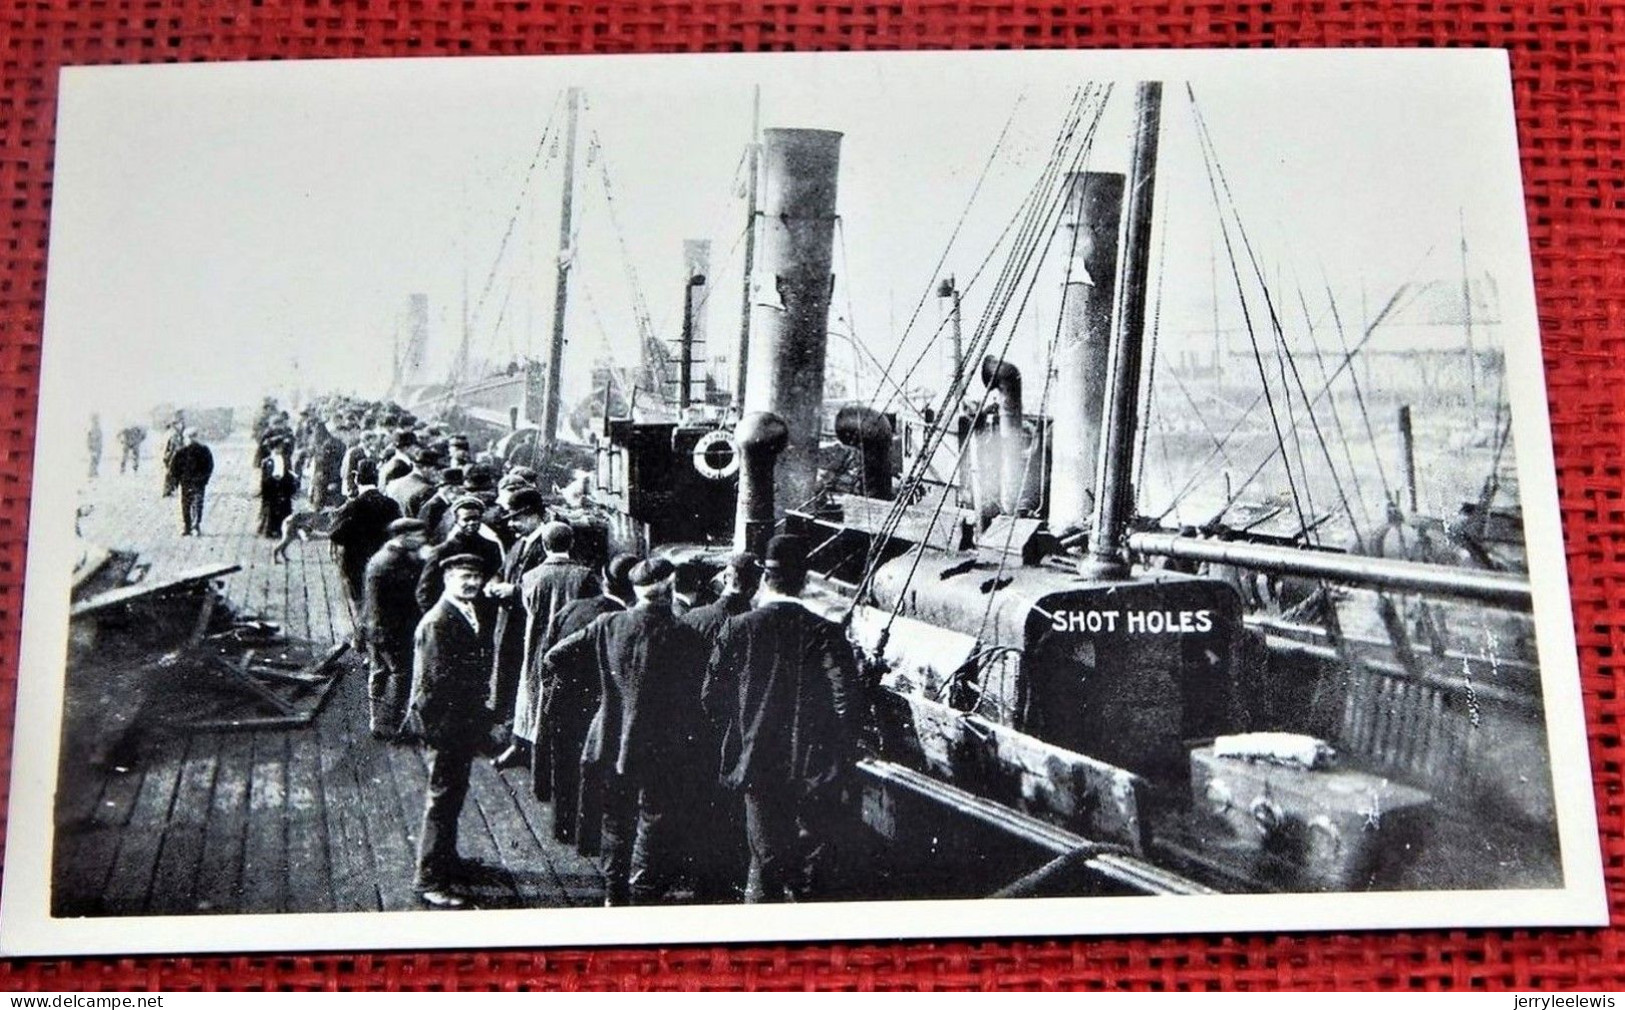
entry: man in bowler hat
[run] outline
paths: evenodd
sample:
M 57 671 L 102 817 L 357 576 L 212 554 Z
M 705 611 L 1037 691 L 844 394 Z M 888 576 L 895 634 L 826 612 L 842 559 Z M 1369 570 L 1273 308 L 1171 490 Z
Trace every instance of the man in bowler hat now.
M 723 731 L 721 772 L 725 784 L 742 792 L 747 840 L 751 857 L 745 893 L 746 902 L 775 902 L 804 897 L 817 890 L 815 872 L 824 860 L 833 822 L 841 816 L 841 792 L 856 758 L 861 721 L 859 673 L 852 650 L 839 627 L 809 610 L 800 599 L 806 583 L 807 544 L 797 536 L 776 536 L 769 542 L 764 561 L 764 583 L 754 609 L 729 619 L 718 632 L 703 691 L 705 709 Z

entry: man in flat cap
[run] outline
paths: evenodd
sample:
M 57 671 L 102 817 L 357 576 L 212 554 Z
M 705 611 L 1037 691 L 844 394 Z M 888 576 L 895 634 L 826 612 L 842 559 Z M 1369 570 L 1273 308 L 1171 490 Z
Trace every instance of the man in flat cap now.
M 749 611 L 761 582 L 762 566 L 756 554 L 749 552 L 740 552 L 731 556 L 719 575 L 721 593 L 714 602 L 693 608 L 681 616 L 684 622 L 695 628 L 708 641 L 714 640 L 716 634 L 727 619 Z
M 704 773 L 692 756 L 705 642 L 670 612 L 672 565 L 659 558 L 641 562 L 629 573 L 637 603 L 629 610 L 599 617 L 586 628 L 558 642 L 543 659 L 551 670 L 587 657 L 596 659 L 602 692 L 600 731 L 583 754 L 583 763 L 601 770 L 605 777 L 603 828 L 600 862 L 606 879 L 606 905 L 647 904 L 659 899 L 684 869 L 680 800 L 684 782 Z
M 602 574 L 582 585 L 582 591 L 596 593 L 569 602 L 556 612 L 539 645 L 529 653 L 530 674 L 542 684 L 541 739 L 536 746 L 546 751 L 546 769 L 551 779 L 554 838 L 575 843 L 584 854 L 597 854 L 602 818 L 601 784 L 582 768 L 582 754 L 601 701 L 601 679 L 594 657 L 577 656 L 580 661 L 549 667 L 544 658 L 553 645 L 587 627 L 600 616 L 626 610 L 635 598 L 629 575 L 640 559 L 623 553 L 609 560 Z M 533 775 L 541 771 L 541 760 L 533 764 Z
M 672 603 L 674 615 L 681 617 L 709 600 L 701 598 L 707 595 L 706 581 L 707 567 L 697 560 L 690 559 L 680 562 L 675 566 Z
M 495 573 L 502 565 L 503 549 L 495 535 L 484 523 L 486 503 L 477 497 L 465 495 L 452 506 L 453 526 L 445 539 L 435 547 L 427 560 L 417 591 L 417 599 L 420 609 L 426 612 L 439 599 L 442 589 L 441 562 L 446 558 L 465 553 L 477 554 L 486 560 L 488 570 Z
M 695 782 L 693 803 L 701 830 L 694 835 L 695 895 L 697 901 L 739 901 L 743 895 L 749 860 L 740 794 L 722 786 L 715 775 L 706 775 Z M 689 610 L 679 620 L 696 630 L 707 643 L 714 643 L 724 622 L 750 610 L 761 582 L 762 564 L 755 553 L 743 552 L 731 556 L 719 576 L 721 593 L 715 602 Z M 718 765 L 728 720 L 707 714 L 704 737 L 697 742 L 697 750 L 708 757 L 712 770 Z
M 725 784 L 741 791 L 751 860 L 746 902 L 775 902 L 801 897 L 816 889 L 813 873 L 821 860 L 832 820 L 840 815 L 840 790 L 856 756 L 861 701 L 859 675 L 854 655 L 839 627 L 808 610 L 800 599 L 806 580 L 806 544 L 800 537 L 778 536 L 769 541 L 764 564 L 764 585 L 753 610 L 727 620 L 716 637 L 703 691 L 704 708 L 724 729 L 721 770 Z
M 405 716 L 405 704 L 412 677 L 413 639 L 421 612 L 414 597 L 423 565 L 420 554 L 424 545 L 423 524 L 418 520 L 396 518 L 386 525 L 387 540 L 365 564 L 359 622 L 369 668 L 370 730 L 375 739 L 393 740 L 398 736 Z M 393 507 L 393 502 L 379 494 L 379 499 Z
M 414 641 L 415 653 L 407 725 L 424 743 L 428 767 L 428 784 L 418 852 L 416 887 L 423 901 L 434 908 L 458 908 L 467 902 L 455 889 L 463 865 L 456 846 L 458 818 L 466 796 L 473 757 L 486 736 L 489 717 L 485 697 L 492 652 L 492 626 L 488 613 L 482 614 L 475 606 L 491 573 L 484 556 L 458 553 L 442 560 L 444 583 L 442 595 L 417 626 Z
M 525 490 L 510 497 L 505 519 L 509 534 L 517 538 L 505 551 L 499 576 L 486 587 L 485 593 L 493 602 L 496 612 L 495 655 L 490 677 L 488 703 L 495 718 L 499 737 L 505 748 L 495 762 L 499 767 L 516 765 L 525 759 L 524 746 L 534 740 L 534 733 L 518 734 L 515 728 L 515 705 L 528 643 L 526 606 L 522 596 L 521 581 L 527 572 L 543 563 L 553 552 L 544 543 L 545 502 L 537 491 Z
M 421 506 L 416 517 L 425 522 L 427 535 L 432 543 L 437 543 L 449 532 L 450 522 L 442 522 L 449 518 L 452 506 L 467 493 L 464 487 L 464 471 L 461 467 L 451 466 L 440 471 L 437 489 Z

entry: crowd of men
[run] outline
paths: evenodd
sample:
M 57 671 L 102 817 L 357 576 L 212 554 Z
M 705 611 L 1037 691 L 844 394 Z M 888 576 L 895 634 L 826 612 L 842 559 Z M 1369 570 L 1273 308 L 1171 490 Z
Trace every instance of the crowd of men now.
M 551 805 L 554 837 L 599 858 L 607 904 L 653 903 L 687 890 L 696 901 L 782 901 L 815 895 L 849 797 L 864 705 L 855 658 L 839 629 L 803 606 L 807 548 L 797 537 L 775 537 L 762 556 L 735 554 L 721 567 L 606 553 L 607 539 L 560 493 L 544 494 L 535 471 L 471 449 L 468 438 L 391 406 L 334 398 L 307 407 L 296 423 L 269 401 L 255 425 L 258 466 L 281 453 L 308 481 L 312 506 L 334 510 L 330 540 L 369 673 L 371 733 L 382 742 L 423 746 L 429 770 L 416 873 L 417 892 L 430 907 L 461 908 L 482 869 L 457 855 L 457 825 L 474 762 L 486 754 L 497 768 L 528 767 L 534 800 Z

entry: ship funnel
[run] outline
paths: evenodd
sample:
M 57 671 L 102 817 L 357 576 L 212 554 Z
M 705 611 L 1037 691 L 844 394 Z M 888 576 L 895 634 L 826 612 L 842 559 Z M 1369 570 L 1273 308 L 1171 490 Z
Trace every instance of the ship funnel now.
M 1054 358 L 1055 371 L 1052 418 L 1053 460 L 1050 484 L 1049 527 L 1058 534 L 1088 527 L 1094 508 L 1094 481 L 1100 449 L 1104 405 L 1109 376 L 1108 367 L 1124 178 L 1122 174 L 1089 172 L 1070 175 L 1064 222 L 1072 253 L 1062 297 L 1060 337 Z
M 835 419 L 836 438 L 843 444 L 858 449 L 862 461 L 861 480 L 862 494 L 871 498 L 890 500 L 892 496 L 891 450 L 893 435 L 892 427 L 885 415 L 870 407 L 859 405 L 847 405 L 838 412 Z
M 775 462 L 789 441 L 789 430 L 784 420 L 769 412 L 752 412 L 743 416 L 735 428 L 734 437 L 740 453 L 740 477 L 737 501 L 734 545 L 736 550 L 754 552 L 762 556 L 775 524 Z
M 981 380 L 998 397 L 998 429 L 995 442 L 989 440 L 981 443 L 994 449 L 978 461 L 991 470 L 996 469 L 1000 511 L 1010 516 L 1035 509 L 1042 498 L 1036 471 L 1030 474 L 1024 427 L 1021 372 L 1013 364 L 990 355 L 983 358 L 981 369 Z M 990 475 L 986 483 L 993 483 Z
M 781 418 L 789 436 L 774 478 L 775 516 L 808 505 L 816 493 L 817 452 L 821 435 L 829 305 L 833 285 L 832 254 L 841 133 L 821 130 L 769 129 L 763 132 L 764 185 L 761 209 L 763 227 L 760 272 L 762 289 L 753 306 L 744 412 L 768 412 Z

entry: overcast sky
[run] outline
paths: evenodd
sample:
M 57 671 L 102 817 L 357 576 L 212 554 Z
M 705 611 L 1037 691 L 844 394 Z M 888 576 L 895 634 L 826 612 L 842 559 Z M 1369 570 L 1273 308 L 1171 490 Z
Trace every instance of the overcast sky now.
M 753 85 L 760 84 L 763 126 L 819 127 L 843 132 L 833 321 L 885 359 L 938 271 L 970 278 L 1038 175 L 1075 89 L 1089 81 L 1117 81 L 1089 167 L 1121 171 L 1127 163 L 1134 80 L 1159 76 L 1166 84 L 1159 186 L 1165 328 L 1210 317 L 1216 217 L 1183 83 L 1191 81 L 1250 237 L 1272 273 L 1319 292 L 1323 271 L 1348 315 L 1357 316 L 1362 286 L 1377 305 L 1403 280 L 1459 277 L 1463 225 L 1475 270 L 1492 273 L 1514 300 L 1525 299 L 1528 269 L 1506 79 L 1497 53 L 1028 54 L 375 61 L 69 70 L 61 94 L 45 353 L 81 377 L 84 407 L 132 418 L 156 402 L 246 404 L 293 384 L 381 394 L 410 292 L 430 297 L 432 368 L 448 363 L 460 334 L 465 283 L 476 355 L 541 354 L 551 322 L 562 154 L 562 90 L 573 83 L 585 88 L 566 387 L 581 388 L 592 358 L 608 353 L 630 363 L 636 349 L 629 266 L 662 334 L 674 335 L 681 319 L 683 239 L 712 240 L 710 335 L 719 343 L 737 332 L 743 211 L 741 157 L 749 136 Z M 1011 353 L 1032 368 L 1059 301 L 1055 283 L 1040 283 Z M 908 361 L 942 319 L 930 297 L 901 357 Z M 1002 130 L 1009 131 L 951 249 L 948 241 Z M 985 306 L 986 282 L 965 296 L 971 324 Z

